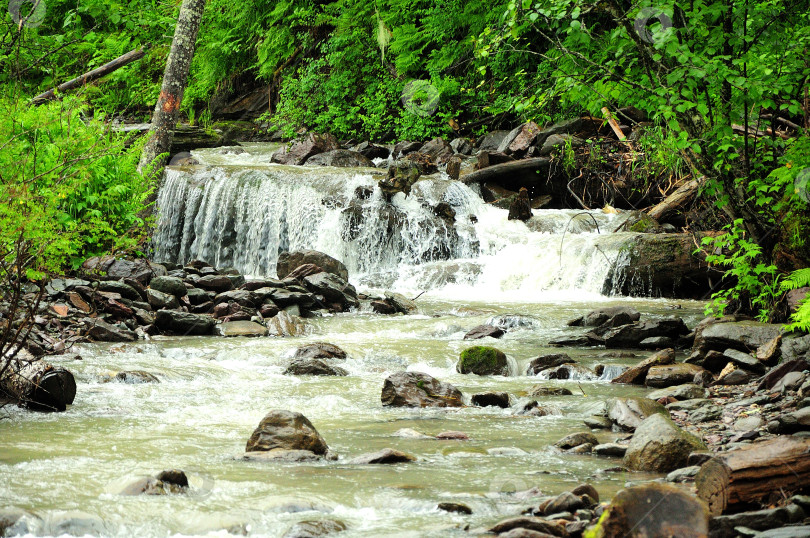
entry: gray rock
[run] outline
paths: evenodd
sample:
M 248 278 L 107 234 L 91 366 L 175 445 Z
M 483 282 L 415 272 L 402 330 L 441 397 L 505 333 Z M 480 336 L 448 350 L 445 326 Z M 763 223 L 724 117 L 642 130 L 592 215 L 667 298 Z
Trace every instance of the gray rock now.
M 230 291 L 234 287 L 232 279 L 227 276 L 229 275 L 206 275 L 196 281 L 196 286 L 203 289 L 219 293 Z
M 155 326 L 166 332 L 178 335 L 207 335 L 212 334 L 213 328 L 215 323 L 213 319 L 207 316 L 170 310 L 161 310 L 156 313 Z
M 166 308 L 169 309 L 176 309 L 180 307 L 178 299 L 175 295 L 162 292 L 155 289 L 149 288 L 146 292 L 148 304 L 153 308 L 157 310 Z M 160 277 L 163 278 L 172 278 L 170 277 Z
M 307 418 L 300 413 L 284 410 L 271 410 L 262 420 L 249 439 L 246 446 L 246 452 L 282 450 L 307 450 L 319 455 L 325 455 L 328 450 L 327 444 Z
M 661 414 L 655 413 L 646 419 L 637 427 L 628 447 L 623 462 L 630 469 L 655 472 L 669 472 L 686 465 L 688 456 L 692 452 L 707 449 L 706 445 L 702 441 L 692 434 L 682 430 L 669 418 Z
M 150 283 L 150 288 L 157 291 L 172 295 L 179 299 L 183 297 L 187 294 L 187 289 L 183 282 L 180 278 L 168 276 L 154 277 Z
M 746 352 L 757 349 L 782 333 L 782 326 L 775 324 L 765 324 L 752 321 L 738 321 L 740 322 L 712 323 L 697 331 L 694 348 L 704 354 L 710 350 L 723 351 L 730 348 Z
M 592 429 L 611 429 L 613 424 L 611 420 L 605 416 L 601 416 L 595 415 L 585 418 L 583 422 L 585 425 Z
M 802 509 L 794 504 L 783 507 L 719 516 L 712 518 L 710 525 L 711 537 L 730 538 L 736 536 L 735 529 L 739 527 L 743 527 L 758 531 L 762 531 L 784 526 L 790 523 L 796 523 L 802 520 L 805 515 Z
M 258 323 L 251 321 L 243 320 L 239 321 L 225 322 L 220 324 L 215 327 L 215 333 L 221 336 L 228 337 L 233 337 L 242 336 L 247 337 L 266 336 L 268 331 L 266 327 Z
M 137 340 L 137 335 L 133 332 L 127 329 L 123 329 L 115 325 L 106 322 L 98 318 L 89 320 L 90 326 L 87 333 L 93 340 L 105 342 L 129 342 Z
M 358 152 L 344 149 L 335 149 L 309 157 L 304 164 L 308 166 L 319 166 L 342 167 L 358 168 L 363 167 L 373 168 L 374 164 L 370 159 Z
M 122 282 L 116 281 L 100 281 L 98 284 L 98 290 L 100 291 L 117 293 L 127 299 L 134 301 L 139 301 L 143 299 L 140 293 L 133 287 Z
M 625 454 L 627 449 L 627 445 L 623 445 L 615 443 L 606 443 L 594 446 L 593 451 L 596 455 L 610 457 L 618 457 L 623 458 Z
M 618 492 L 606 510 L 607 514 L 600 518 L 599 526 L 604 537 L 664 537 L 695 538 L 708 535 L 709 527 L 709 514 L 705 504 L 682 489 L 668 484 L 650 483 L 626 488 Z
M 709 391 L 703 387 L 690 383 L 679 385 L 660 389 L 650 392 L 647 397 L 654 400 L 658 400 L 662 398 L 673 398 L 677 400 L 686 400 L 698 398 L 707 398 L 709 395 Z
M 480 339 L 488 337 L 495 338 L 501 338 L 505 333 L 502 329 L 491 325 L 478 325 L 464 335 L 463 339 L 468 340 Z
M 680 483 L 693 481 L 700 468 L 699 464 L 694 466 L 689 466 L 674 470 L 667 475 L 666 480 L 668 482 Z
M 645 420 L 651 416 L 657 414 L 668 417 L 669 415 L 666 409 L 660 404 L 647 398 L 613 398 L 607 402 L 607 417 L 620 429 L 626 431 L 633 431 Z
M 576 433 L 573 433 L 566 436 L 553 445 L 562 449 L 570 449 L 581 445 L 588 444 L 595 446 L 599 444 L 597 439 L 593 434 L 585 432 L 580 432 Z
M 723 413 L 723 408 L 712 403 L 708 403 L 690 412 L 688 418 L 689 422 L 695 424 L 713 421 L 720 419 Z
M 346 524 L 338 520 L 319 520 L 317 521 L 305 521 L 299 522 L 294 525 L 284 534 L 282 538 L 317 538 L 342 532 L 348 529 Z
M 385 299 L 395 307 L 398 312 L 405 314 L 412 314 L 417 312 L 418 308 L 413 300 L 408 299 L 402 294 L 391 292 L 384 292 Z

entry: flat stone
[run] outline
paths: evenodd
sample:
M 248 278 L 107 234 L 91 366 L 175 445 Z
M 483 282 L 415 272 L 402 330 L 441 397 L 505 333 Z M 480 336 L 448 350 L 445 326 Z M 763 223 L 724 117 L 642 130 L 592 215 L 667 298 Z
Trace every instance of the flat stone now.
M 553 445 L 562 449 L 570 449 L 585 444 L 590 444 L 595 446 L 599 444 L 597 438 L 592 434 L 585 432 L 580 432 L 576 433 L 573 433 L 566 436 Z
M 622 458 L 625 454 L 627 449 L 627 445 L 623 445 L 615 443 L 605 443 L 594 446 L 593 451 L 596 455 L 610 457 L 617 457 Z
M 251 321 L 233 321 L 231 322 L 225 322 L 220 324 L 215 327 L 215 331 L 219 336 L 230 337 L 234 337 L 241 336 L 245 337 L 266 336 L 268 331 L 266 327 L 258 323 Z
M 387 448 L 376 452 L 359 456 L 348 461 L 347 463 L 356 465 L 377 464 L 387 464 L 406 463 L 416 461 L 416 457 L 394 449 Z

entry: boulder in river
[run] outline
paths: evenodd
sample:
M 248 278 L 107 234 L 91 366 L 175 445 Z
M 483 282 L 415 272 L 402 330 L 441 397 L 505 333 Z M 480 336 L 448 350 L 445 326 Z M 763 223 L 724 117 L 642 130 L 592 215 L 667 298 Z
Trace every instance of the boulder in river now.
M 403 159 L 394 163 L 389 167 L 387 177 L 379 181 L 378 184 L 383 194 L 390 198 L 392 196 L 400 192 L 404 193 L 407 196 L 410 192 L 412 187 L 421 176 L 421 172 L 418 164 L 410 160 Z
M 559 366 L 563 364 L 577 362 L 565 353 L 552 354 L 542 355 L 531 360 L 528 365 L 526 371 L 526 375 L 535 375 L 545 370 Z
M 325 272 L 321 272 L 303 278 L 304 284 L 309 291 L 315 294 L 323 296 L 328 305 L 336 305 L 338 311 L 346 311 L 350 308 L 360 306 L 355 288 L 344 279 L 337 275 Z
M 509 408 L 510 402 L 509 394 L 505 392 L 484 392 L 472 395 L 471 400 L 472 405 L 483 407 L 488 407 L 490 406 L 504 408 Z
M 384 406 L 411 407 L 461 407 L 463 404 L 461 391 L 449 383 L 443 383 L 427 374 L 419 372 L 398 372 L 387 377 L 384 382 L 381 395 L 381 401 Z
M 285 450 L 302 450 L 309 451 L 321 457 L 327 453 L 328 447 L 325 441 L 306 417 L 300 413 L 286 410 L 272 410 L 264 417 L 247 442 L 246 452 Z
M 345 376 L 349 374 L 345 369 L 331 364 L 324 359 L 312 358 L 299 358 L 292 361 L 284 372 L 285 375 L 299 375 L 334 376 Z
M 554 446 L 563 449 L 571 449 L 586 444 L 590 444 L 594 446 L 599 444 L 597 439 L 593 434 L 586 432 L 580 432 L 576 433 L 573 433 L 566 436 L 555 443 Z
M 188 492 L 189 484 L 186 474 L 181 470 L 174 469 L 161 471 L 157 476 L 140 479 L 128 485 L 121 493 L 121 495 L 158 495 L 179 494 Z
M 641 321 L 611 329 L 604 334 L 605 346 L 608 348 L 633 348 L 638 347 L 641 342 L 652 337 L 665 337 L 676 339 L 689 333 L 689 329 L 681 318 L 671 317 L 657 320 Z
M 486 338 L 484 337 L 498 338 L 502 337 L 505 333 L 503 329 L 490 325 L 479 325 L 467 332 L 464 336 L 464 340 L 472 340 Z
M 607 324 L 614 327 L 639 321 L 640 317 L 640 313 L 633 308 L 620 306 L 613 307 L 604 307 L 595 309 L 583 316 L 567 322 L 569 326 L 599 327 Z M 608 323 L 609 321 L 619 319 L 624 323 Z
M 681 467 L 686 466 L 689 454 L 696 451 L 706 450 L 706 445 L 694 435 L 681 429 L 668 417 L 662 414 L 654 413 L 639 424 L 628 446 L 623 462 L 629 469 L 653 472 L 669 472 Z
M 347 355 L 345 351 L 336 345 L 320 342 L 314 342 L 316 343 L 307 344 L 296 349 L 294 359 L 314 358 L 321 359 L 346 359 Z
M 696 330 L 696 335 L 693 350 L 705 355 L 711 350 L 722 352 L 729 348 L 745 352 L 751 352 L 771 341 L 782 333 L 784 326 L 776 324 L 766 324 L 753 321 L 738 321 L 736 322 L 711 322 L 704 325 L 703 323 Z
M 271 156 L 271 162 L 280 164 L 297 165 L 302 165 L 311 157 L 320 153 L 338 149 L 340 148 L 340 144 L 334 135 L 327 133 L 323 134 L 319 133 L 308 133 L 305 137 L 279 149 Z
M 620 251 L 626 258 L 626 263 L 613 265 L 605 281 L 603 292 L 607 294 L 619 292 L 624 295 L 643 295 L 673 297 L 688 297 L 699 298 L 710 290 L 714 272 L 700 255 L 693 254 L 695 247 L 695 239 L 692 234 L 684 233 L 656 234 L 643 233 L 635 235 Z
M 306 160 L 304 164 L 308 166 L 319 166 L 342 167 L 358 168 L 365 167 L 373 168 L 374 164 L 370 159 L 358 152 L 344 149 L 336 149 L 314 155 Z
M 87 333 L 94 341 L 111 342 L 129 342 L 137 340 L 137 335 L 132 331 L 107 322 L 99 318 L 89 320 L 90 325 Z
M 31 409 L 42 411 L 65 411 L 67 406 L 72 404 L 75 398 L 77 386 L 73 374 L 67 369 L 53 365 L 43 360 L 24 361 L 12 360 L 0 373 L 0 397 L 5 396 Z
M 486 346 L 475 346 L 462 351 L 456 369 L 459 373 L 466 374 L 471 373 L 479 375 L 509 375 L 509 367 L 506 355 L 498 349 Z
M 344 264 L 338 260 L 324 253 L 313 250 L 300 250 L 294 251 L 282 252 L 279 256 L 276 268 L 278 277 L 282 279 L 286 277 L 301 265 L 308 264 L 312 264 L 318 266 L 326 272 L 336 275 L 343 279 L 344 281 L 348 281 L 349 275 L 348 270 Z
M 683 538 L 698 538 L 708 536 L 709 528 L 709 513 L 705 504 L 682 489 L 671 485 L 652 483 L 621 489 L 606 510 L 606 514 L 601 518 L 592 531 L 592 536 L 602 538 L 625 536 L 642 537 L 651 537 L 668 536 Z

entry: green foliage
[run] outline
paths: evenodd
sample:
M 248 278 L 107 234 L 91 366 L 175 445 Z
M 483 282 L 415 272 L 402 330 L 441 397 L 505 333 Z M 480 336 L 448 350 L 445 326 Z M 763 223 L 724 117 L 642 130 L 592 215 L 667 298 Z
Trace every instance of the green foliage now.
M 810 332 L 810 302 L 806 298 L 799 306 L 799 307 L 792 317 L 792 323 L 786 328 L 789 330 L 797 330 L 806 332 Z M 785 290 L 793 290 L 804 287 L 810 286 L 810 268 L 795 271 L 783 280 L 782 287 Z
M 79 264 L 88 256 L 137 246 L 143 222 L 138 216 L 149 189 L 135 170 L 140 152 L 139 143 L 125 150 L 126 139 L 109 131 L 100 112 L 87 117 L 87 109 L 74 98 L 34 108 L 21 100 L 5 97 L 0 100 L 0 139 L 6 141 L 0 156 L 0 241 L 4 251 L 21 237 L 28 242 L 37 261 L 32 270 L 39 274 L 64 271 Z

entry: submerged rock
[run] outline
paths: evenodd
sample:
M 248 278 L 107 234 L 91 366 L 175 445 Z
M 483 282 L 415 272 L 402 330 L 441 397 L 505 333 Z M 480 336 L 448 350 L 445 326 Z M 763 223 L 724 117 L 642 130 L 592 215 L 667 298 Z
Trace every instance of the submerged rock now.
M 362 465 L 369 464 L 387 464 L 406 463 L 416 461 L 416 457 L 397 450 L 387 448 L 376 452 L 359 456 L 348 461 L 348 464 Z
M 461 407 L 463 404 L 461 391 L 449 383 L 443 383 L 427 374 L 419 372 L 398 372 L 387 377 L 384 382 L 381 395 L 381 401 L 384 406 L 419 407 Z
M 138 480 L 129 485 L 121 491 L 121 495 L 161 495 L 187 493 L 189 487 L 189 483 L 186 474 L 180 470 L 172 469 L 174 470 L 166 470 L 153 477 L 149 477 Z
M 316 521 L 305 521 L 299 522 L 294 525 L 284 534 L 282 538 L 317 538 L 342 532 L 348 528 L 344 522 L 337 520 L 318 520 Z

